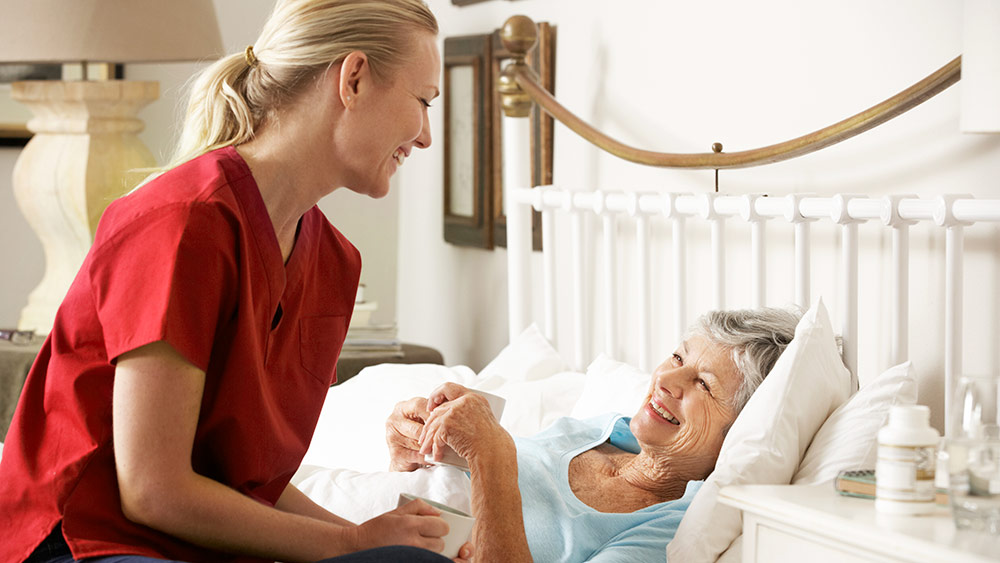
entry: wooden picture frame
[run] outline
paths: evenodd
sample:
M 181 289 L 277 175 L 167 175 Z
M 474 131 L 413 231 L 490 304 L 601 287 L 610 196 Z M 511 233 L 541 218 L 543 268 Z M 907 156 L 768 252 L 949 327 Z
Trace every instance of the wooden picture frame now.
M 493 173 L 491 163 L 492 148 L 490 131 L 494 97 L 491 92 L 493 81 L 490 74 L 491 43 L 489 34 L 445 38 L 444 43 L 444 73 L 443 84 L 444 122 L 444 235 L 445 241 L 459 245 L 489 249 L 493 247 L 492 208 L 492 187 Z
M 533 104 L 530 118 L 531 185 L 535 186 L 552 184 L 553 178 L 553 118 Z M 506 220 L 503 196 L 503 153 L 502 111 L 498 92 L 494 84 L 493 89 L 494 107 L 492 131 L 493 164 L 493 239 L 496 246 L 506 247 Z M 542 21 L 538 25 L 538 43 L 529 54 L 528 62 L 538 75 L 542 86 L 551 93 L 555 94 L 555 51 L 556 27 Z M 492 47 L 491 74 L 495 80 L 511 55 L 502 44 L 499 29 L 492 34 Z M 542 249 L 541 234 L 541 212 L 532 211 L 533 247 L 536 251 Z
M 15 147 L 24 147 L 33 135 L 26 126 L 32 112 L 26 106 L 11 98 L 11 83 L 26 80 L 71 80 L 80 79 L 83 73 L 81 64 L 19 64 L 9 65 L 0 65 L 0 146 Z M 97 63 L 88 63 L 88 76 L 98 79 L 121 79 L 123 75 L 123 66 L 119 64 Z

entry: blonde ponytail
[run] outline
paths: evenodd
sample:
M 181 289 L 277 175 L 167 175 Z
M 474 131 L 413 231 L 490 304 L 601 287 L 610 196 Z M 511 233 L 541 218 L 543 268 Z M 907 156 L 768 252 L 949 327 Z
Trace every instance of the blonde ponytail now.
M 295 96 L 304 82 L 330 66 L 340 62 L 352 51 L 365 52 L 374 75 L 383 80 L 406 62 L 413 32 L 422 30 L 434 34 L 438 32 L 437 22 L 423 0 L 279 0 L 252 49 L 224 57 L 204 70 L 191 84 L 183 128 L 168 169 L 219 147 L 244 143 L 252 139 L 261 122 L 273 111 Z
M 253 135 L 255 121 L 245 99 L 245 95 L 241 93 L 248 68 L 241 53 L 224 57 L 207 68 L 191 83 L 183 127 L 175 152 L 168 169 L 206 152 L 231 144 L 238 144 L 248 141 Z

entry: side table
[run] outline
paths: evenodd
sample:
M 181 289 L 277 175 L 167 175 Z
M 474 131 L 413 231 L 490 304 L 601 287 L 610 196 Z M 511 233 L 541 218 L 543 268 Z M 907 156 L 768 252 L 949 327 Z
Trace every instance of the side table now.
M 444 365 L 443 355 L 436 349 L 419 345 L 403 343 L 401 352 L 364 352 L 342 351 L 337 364 L 337 384 L 342 383 L 355 376 L 363 369 L 370 366 L 387 363 L 414 364 L 426 363 Z
M 4 441 L 23 385 L 28 372 L 43 343 L 43 339 L 39 338 L 27 344 L 14 344 L 7 340 L 0 341 L 0 442 Z
M 896 516 L 876 513 L 873 500 L 838 495 L 831 483 L 803 486 L 752 485 L 724 487 L 720 492 L 719 501 L 743 511 L 743 528 L 742 561 L 774 563 L 807 561 L 811 563 L 887 561 L 925 562 L 936 561 L 952 563 L 996 561 L 1000 554 L 1000 536 L 964 530 L 956 530 L 948 507 L 937 507 L 932 514 L 920 516 Z

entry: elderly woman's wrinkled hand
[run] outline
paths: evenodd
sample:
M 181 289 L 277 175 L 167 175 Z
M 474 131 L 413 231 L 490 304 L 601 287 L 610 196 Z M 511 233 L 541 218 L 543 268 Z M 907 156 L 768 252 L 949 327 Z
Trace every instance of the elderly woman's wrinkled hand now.
M 460 385 L 452 383 L 446 383 L 433 391 L 426 402 L 430 412 L 419 439 L 421 454 L 432 454 L 434 459 L 440 459 L 440 452 L 445 445 L 449 446 L 459 455 L 469 461 L 471 467 L 474 459 L 486 453 L 503 455 L 507 452 L 514 453 L 513 439 L 500 425 L 493 413 L 487 400 Z
M 422 432 L 429 413 L 426 407 L 427 399 L 420 397 L 416 397 L 396 404 L 386 423 L 386 440 L 390 456 L 390 471 L 412 471 L 424 466 L 424 456 L 420 452 L 419 438 Z

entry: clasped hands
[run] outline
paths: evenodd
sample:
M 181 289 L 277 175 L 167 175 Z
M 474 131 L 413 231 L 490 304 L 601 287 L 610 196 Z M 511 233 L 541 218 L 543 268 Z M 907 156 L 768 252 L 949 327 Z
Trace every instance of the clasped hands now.
M 436 388 L 427 398 L 417 397 L 397 404 L 386 423 L 386 439 L 390 454 L 390 471 L 412 471 L 425 465 L 425 454 L 431 454 L 432 459 L 439 460 L 446 445 L 468 461 L 471 468 L 491 457 L 515 455 L 513 440 L 495 417 L 486 399 L 455 383 L 446 383 Z

